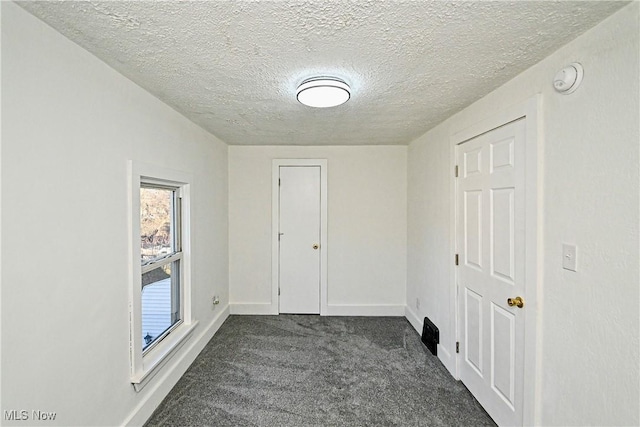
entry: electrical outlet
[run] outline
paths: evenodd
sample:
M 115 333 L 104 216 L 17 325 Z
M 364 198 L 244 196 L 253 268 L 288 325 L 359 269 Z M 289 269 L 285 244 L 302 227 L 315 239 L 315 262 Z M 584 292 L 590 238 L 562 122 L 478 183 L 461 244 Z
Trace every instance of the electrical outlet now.
M 220 302 L 219 298 L 218 296 L 214 296 L 212 299 L 212 302 L 214 306 L 219 304 Z
M 418 298 L 416 298 L 416 304 L 415 302 L 416 309 L 418 309 L 419 311 L 420 307 L 420 299 Z

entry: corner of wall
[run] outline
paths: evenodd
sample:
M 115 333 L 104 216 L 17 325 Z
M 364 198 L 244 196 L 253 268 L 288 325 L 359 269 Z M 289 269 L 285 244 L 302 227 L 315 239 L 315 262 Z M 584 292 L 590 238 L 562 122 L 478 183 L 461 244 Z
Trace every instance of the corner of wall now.
M 422 333 L 423 323 L 423 321 L 419 319 L 419 318 L 415 312 L 407 305 L 406 307 L 405 305 L 405 317 L 417 332 L 420 334 Z

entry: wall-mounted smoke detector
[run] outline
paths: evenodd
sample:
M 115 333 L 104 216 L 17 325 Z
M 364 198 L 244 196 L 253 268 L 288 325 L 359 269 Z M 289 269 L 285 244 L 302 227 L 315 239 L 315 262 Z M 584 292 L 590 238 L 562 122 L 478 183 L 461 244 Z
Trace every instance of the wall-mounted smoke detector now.
M 321 108 L 332 107 L 340 105 L 346 102 L 350 99 L 350 87 L 343 81 L 339 79 L 331 77 L 315 77 L 304 81 L 297 89 L 297 98 L 299 102 L 310 107 Z
M 563 94 L 571 94 L 579 87 L 582 81 L 584 72 L 582 65 L 579 63 L 571 63 L 556 74 L 553 81 L 553 85 L 556 91 Z

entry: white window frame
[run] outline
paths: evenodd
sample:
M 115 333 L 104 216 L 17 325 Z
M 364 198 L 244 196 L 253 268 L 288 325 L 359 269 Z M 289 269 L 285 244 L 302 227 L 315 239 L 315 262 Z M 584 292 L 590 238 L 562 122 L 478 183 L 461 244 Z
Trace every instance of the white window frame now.
M 131 161 L 129 165 L 129 200 L 130 204 L 129 215 L 129 227 L 130 245 L 129 252 L 130 274 L 129 298 L 130 338 L 130 380 L 136 391 L 140 391 L 161 369 L 173 355 L 177 353 L 191 335 L 198 322 L 192 317 L 191 302 L 191 247 L 190 243 L 191 201 L 190 194 L 192 178 L 190 174 L 144 163 Z M 181 319 L 152 345 L 143 351 L 144 344 L 142 336 L 142 276 L 140 240 L 140 187 L 145 184 L 175 187 L 181 198 L 180 224 L 182 248 L 182 255 L 180 263 L 180 305 Z

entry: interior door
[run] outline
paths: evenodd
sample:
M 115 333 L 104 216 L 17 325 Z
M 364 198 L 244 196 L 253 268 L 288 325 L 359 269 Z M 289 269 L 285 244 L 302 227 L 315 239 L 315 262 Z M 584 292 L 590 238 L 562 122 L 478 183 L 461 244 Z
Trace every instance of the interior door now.
M 526 315 L 525 250 L 525 119 L 520 119 L 466 141 L 457 147 L 457 162 L 459 170 L 457 181 L 457 247 L 459 258 L 457 273 L 460 335 L 460 378 L 498 425 L 523 425 L 524 328 Z M 517 297 L 524 301 L 521 306 Z
M 279 312 L 286 313 L 320 314 L 320 235 L 321 219 L 320 186 L 321 170 L 320 166 L 280 166 L 279 171 L 279 285 Z

